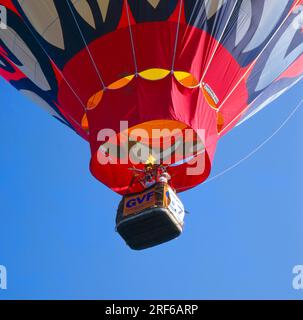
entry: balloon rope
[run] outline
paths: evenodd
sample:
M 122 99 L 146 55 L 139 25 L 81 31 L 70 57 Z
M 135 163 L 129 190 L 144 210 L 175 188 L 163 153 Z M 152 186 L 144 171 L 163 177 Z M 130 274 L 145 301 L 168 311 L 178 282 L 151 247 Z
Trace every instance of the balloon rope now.
M 241 116 L 249 110 L 258 99 L 259 98 L 262 96 L 262 93 L 259 95 L 252 101 L 236 116 L 227 124 L 225 126 L 219 133 L 220 136 L 223 135 L 226 130 L 227 129 L 234 123 L 239 120 L 237 124 L 234 125 L 238 126 L 250 118 L 245 118 L 244 120 L 240 120 L 238 119 L 242 117 Z M 288 88 L 287 88 L 286 92 L 287 91 L 294 86 L 300 81 L 303 79 L 303 74 L 299 79 L 295 81 L 295 83 Z
M 257 108 L 240 120 L 236 125 L 237 127 L 241 125 L 247 121 L 255 115 L 266 107 L 266 106 L 261 107 L 263 108 Z M 283 90 L 277 98 L 281 95 L 285 93 L 285 92 L 289 90 L 300 82 L 303 78 L 303 73 L 301 76 L 288 87 Z M 259 95 L 258 97 L 260 97 Z
M 190 16 L 188 20 L 187 26 L 186 28 L 186 32 L 185 32 L 186 34 L 190 24 L 191 25 L 193 24 L 194 26 L 194 23 L 192 23 L 193 18 L 196 10 L 197 10 L 197 7 L 199 3 L 199 1 L 195 1 L 197 2 L 195 3 Z M 209 1 L 212 1 L 210 0 L 206 0 L 205 6 Z M 206 19 L 205 19 L 202 24 L 202 25 L 204 24 Z
M 25 26 L 29 31 L 32 35 L 35 40 L 41 49 L 44 53 L 50 60 L 53 64 L 57 71 L 60 75 L 71 91 L 72 93 L 79 102 L 85 113 L 86 113 L 86 107 L 82 100 L 81 99 L 77 94 L 68 81 L 64 75 L 62 71 L 55 63 L 39 40 L 26 21 L 25 19 L 24 22 L 23 20 Z M 76 120 L 75 120 L 73 116 L 69 115 L 69 116 L 78 126 L 82 127 L 80 123 Z
M 95 62 L 91 52 L 88 46 L 85 38 L 81 29 L 80 25 L 79 25 L 72 8 L 70 3 L 71 2 L 67 1 L 68 6 L 72 15 L 76 25 L 80 33 L 82 39 L 86 48 L 88 54 L 95 70 L 103 88 L 103 91 L 106 87 L 105 84 L 102 78 L 99 70 Z
M 178 17 L 178 21 L 177 25 L 176 36 L 175 40 L 173 56 L 172 61 L 172 65 L 171 72 L 174 72 L 175 63 L 177 50 L 179 35 L 180 26 L 181 16 L 183 4 L 183 0 L 180 0 L 180 7 Z
M 299 103 L 283 122 L 273 133 L 260 144 L 252 151 L 233 165 L 224 170 L 218 174 L 210 178 L 204 182 L 204 184 L 212 181 L 224 175 L 230 171 L 234 169 L 244 162 L 250 158 L 255 154 L 262 148 L 280 132 L 297 112 L 299 109 L 303 104 L 303 98 Z
M 229 24 L 231 18 L 238 3 L 238 1 L 235 1 L 235 3 L 231 11 L 230 16 L 229 16 L 223 29 L 219 39 L 218 40 L 211 56 L 203 74 L 201 78 L 200 83 L 202 83 L 203 82 L 206 75 L 212 63 L 216 53 L 222 40 L 223 40 L 223 35 L 224 37 L 227 28 Z
M 220 111 L 223 106 L 230 97 L 245 78 L 255 65 L 264 52 L 267 48 L 271 42 L 278 33 L 293 11 L 290 11 L 286 16 L 279 26 L 268 41 L 256 58 L 255 60 L 249 67 L 234 87 L 228 94 L 224 99 L 218 108 L 218 111 Z M 298 5 L 301 0 L 297 0 L 293 8 L 294 8 Z
M 135 50 L 134 40 L 131 26 L 129 10 L 127 1 L 125 0 L 126 12 L 127 12 L 128 24 L 130 36 L 131 44 L 132 48 L 133 60 L 134 58 L 135 73 L 137 76 L 138 72 L 138 68 L 136 55 Z

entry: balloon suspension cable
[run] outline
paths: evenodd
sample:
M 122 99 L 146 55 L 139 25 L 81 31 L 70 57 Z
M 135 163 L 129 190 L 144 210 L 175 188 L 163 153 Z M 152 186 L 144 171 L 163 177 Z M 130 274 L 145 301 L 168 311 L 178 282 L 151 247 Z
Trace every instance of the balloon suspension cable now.
M 298 111 L 303 105 L 303 99 L 302 99 L 291 112 L 278 128 L 268 137 L 260 144 L 253 149 L 249 154 L 239 160 L 234 164 L 230 166 L 224 170 L 210 178 L 204 182 L 204 185 L 217 179 L 218 178 L 223 176 L 232 170 L 236 168 L 249 159 L 265 146 L 268 143 L 282 130 Z

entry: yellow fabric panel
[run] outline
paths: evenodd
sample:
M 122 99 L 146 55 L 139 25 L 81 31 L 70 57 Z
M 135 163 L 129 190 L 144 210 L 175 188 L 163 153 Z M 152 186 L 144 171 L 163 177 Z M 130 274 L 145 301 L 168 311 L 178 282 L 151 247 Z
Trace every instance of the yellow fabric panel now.
M 84 130 L 87 131 L 89 130 L 89 128 L 87 116 L 88 115 L 84 114 L 81 122 L 81 125 Z
M 182 84 L 182 85 L 186 87 L 191 88 L 199 86 L 199 81 L 191 74 L 187 72 L 180 71 L 176 71 L 175 73 L 174 71 L 174 75 L 177 81 Z
M 100 91 L 95 94 L 88 100 L 87 107 L 88 110 L 91 110 L 97 107 L 101 101 L 103 96 L 103 90 Z
M 217 115 L 217 130 L 219 134 L 222 130 L 224 126 L 224 119 L 222 113 L 218 112 Z
M 141 77 L 147 80 L 151 80 L 156 81 L 154 80 L 159 80 L 163 79 L 170 74 L 170 71 L 165 69 L 155 68 L 151 69 L 150 69 L 140 72 L 139 74 Z
M 108 89 L 119 89 L 125 86 L 130 82 L 131 82 L 134 77 L 134 75 L 129 75 L 131 76 L 127 76 L 121 79 L 116 81 L 110 85 L 109 84 Z
M 203 86 L 202 88 L 203 94 L 207 102 L 212 108 L 217 109 L 218 107 L 216 103 L 209 93 L 208 92 Z

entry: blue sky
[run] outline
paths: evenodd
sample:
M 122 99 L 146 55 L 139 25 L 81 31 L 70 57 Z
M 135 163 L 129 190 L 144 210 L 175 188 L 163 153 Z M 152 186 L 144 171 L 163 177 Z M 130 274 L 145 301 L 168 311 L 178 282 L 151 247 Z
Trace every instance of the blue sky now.
M 120 197 L 109 190 L 91 176 L 88 169 L 90 153 L 88 145 L 78 136 L 27 100 L 0 78 L 0 204 L 0 265 L 5 265 L 8 272 L 8 291 L 0 290 L 0 299 L 22 298 L 31 299 L 262 299 L 303 299 L 303 290 L 297 292 L 292 288 L 293 266 L 303 263 L 303 200 L 302 139 L 303 107 L 271 141 L 255 155 L 227 174 L 181 195 L 188 210 L 184 234 L 179 238 L 166 244 L 141 252 L 130 251 L 114 231 L 115 212 Z M 223 138 L 219 143 L 213 170 L 215 175 L 245 156 L 274 131 L 295 107 L 302 95 L 302 82 L 295 87 L 267 109 Z

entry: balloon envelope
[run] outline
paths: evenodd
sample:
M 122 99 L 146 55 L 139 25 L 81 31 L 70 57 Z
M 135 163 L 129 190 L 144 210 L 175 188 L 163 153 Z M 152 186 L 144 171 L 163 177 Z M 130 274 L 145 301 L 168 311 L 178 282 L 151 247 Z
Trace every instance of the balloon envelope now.
M 139 183 L 130 186 L 134 173 L 130 168 L 139 168 L 147 161 L 158 160 L 162 162 L 174 152 L 174 160 L 168 170 L 173 177 L 172 182 L 176 191 L 184 191 L 204 181 L 209 175 L 218 139 L 238 123 L 247 119 L 259 111 L 301 79 L 303 68 L 302 0 L 237 0 L 139 0 L 65 0 L 0 0 L 1 12 L 5 12 L 6 25 L 0 29 L 0 75 L 25 95 L 44 108 L 90 143 L 92 156 L 90 168 L 94 176 L 113 190 L 122 194 L 141 189 Z M 164 139 L 171 139 L 172 133 L 168 132 L 138 141 L 134 129 L 143 129 L 149 133 L 156 129 L 179 129 L 179 134 L 175 138 L 173 148 L 163 148 Z M 100 156 L 106 157 L 112 146 L 118 146 L 119 153 L 109 155 L 116 158 L 115 162 L 101 163 Z M 178 156 L 177 148 L 184 150 L 188 141 L 195 141 L 195 150 Z M 145 146 L 146 152 L 144 161 L 130 164 L 120 160 L 124 157 L 140 160 Z M 188 169 L 195 166 L 200 168 L 193 174 L 188 174 Z M 188 129 L 194 129 L 193 137 L 185 137 Z

